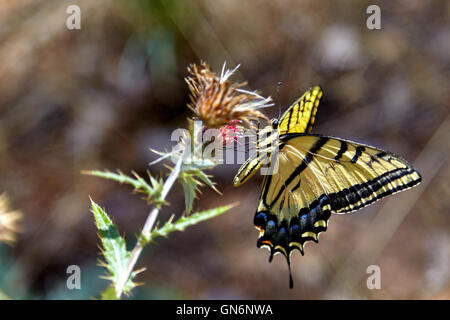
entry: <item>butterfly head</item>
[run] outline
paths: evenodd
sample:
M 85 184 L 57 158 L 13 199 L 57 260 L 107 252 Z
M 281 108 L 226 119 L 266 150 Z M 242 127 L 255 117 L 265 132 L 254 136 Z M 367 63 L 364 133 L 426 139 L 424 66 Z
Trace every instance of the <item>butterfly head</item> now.
M 270 121 L 270 122 L 273 129 L 277 129 L 278 127 L 278 119 L 275 118 Z

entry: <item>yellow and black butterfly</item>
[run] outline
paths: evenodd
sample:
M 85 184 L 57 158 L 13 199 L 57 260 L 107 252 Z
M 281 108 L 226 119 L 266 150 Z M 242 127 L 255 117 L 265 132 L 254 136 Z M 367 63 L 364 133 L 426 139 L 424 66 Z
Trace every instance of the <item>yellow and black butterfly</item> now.
M 260 168 L 275 155 L 278 163 L 277 171 L 264 177 L 259 203 L 254 219 L 254 224 L 260 232 L 257 242 L 257 247 L 267 247 L 270 251 L 270 262 L 274 254 L 281 253 L 287 258 L 289 269 L 289 284 L 294 287 L 290 267 L 290 255 L 297 248 L 303 256 L 305 243 L 309 241 L 318 242 L 319 234 L 326 231 L 331 213 L 348 213 L 366 206 L 386 196 L 412 187 L 421 182 L 421 176 L 409 163 L 400 157 L 383 150 L 351 141 L 333 137 L 329 137 L 310 133 L 314 124 L 317 109 L 323 94 L 322 88 L 316 86 L 305 92 L 278 120 L 272 120 L 271 124 L 260 131 L 267 135 L 266 139 L 257 142 L 257 153 L 243 164 L 234 178 L 234 185 L 238 186 L 245 182 Z

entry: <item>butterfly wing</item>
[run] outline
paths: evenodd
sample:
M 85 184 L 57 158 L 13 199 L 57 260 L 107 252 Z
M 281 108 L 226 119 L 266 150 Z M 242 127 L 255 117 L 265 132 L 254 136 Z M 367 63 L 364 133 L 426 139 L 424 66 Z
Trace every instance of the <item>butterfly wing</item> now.
M 281 135 L 292 133 L 309 133 L 314 125 L 317 109 L 323 94 L 322 90 L 319 86 L 315 86 L 308 90 L 295 102 L 291 105 L 281 117 L 278 122 L 278 134 Z M 257 151 L 256 155 L 251 156 L 240 168 L 234 179 L 234 185 L 238 186 L 242 184 L 252 177 L 257 170 L 264 164 L 265 159 L 270 158 L 270 152 L 273 148 L 275 138 L 270 133 L 273 129 L 269 126 L 262 130 L 263 135 L 269 136 L 269 138 L 262 140 L 257 135 L 256 149 Z
M 296 102 L 295 101 L 282 116 L 279 121 L 279 125 L 278 127 L 280 135 L 291 133 L 310 133 L 314 124 L 318 106 L 323 95 L 323 91 L 318 85 L 306 91 Z
M 267 126 L 256 134 L 256 141 L 254 149 L 252 150 L 252 154 L 240 168 L 235 176 L 233 180 L 235 186 L 240 186 L 253 176 L 257 170 L 264 166 L 268 165 L 272 156 L 273 151 L 277 147 L 279 142 L 278 140 L 279 136 L 277 131 L 272 128 L 271 126 Z
M 421 176 L 409 163 L 394 154 L 369 146 L 346 140 L 316 135 L 289 134 L 281 137 L 278 158 L 279 164 L 277 173 L 265 177 L 258 208 L 254 220 L 255 225 L 261 232 L 257 243 L 258 247 L 268 246 L 272 256 L 277 253 L 281 253 L 289 259 L 290 253 L 297 248 L 302 254 L 306 241 L 317 241 L 320 233 L 326 231 L 331 213 L 344 213 L 354 211 L 370 204 L 386 196 L 414 186 L 421 181 Z
M 234 186 L 239 186 L 241 185 L 251 178 L 257 171 L 257 170 L 261 168 L 263 164 L 263 154 L 259 154 L 252 157 L 251 157 L 247 160 L 245 162 L 239 169 L 233 180 L 234 184 Z

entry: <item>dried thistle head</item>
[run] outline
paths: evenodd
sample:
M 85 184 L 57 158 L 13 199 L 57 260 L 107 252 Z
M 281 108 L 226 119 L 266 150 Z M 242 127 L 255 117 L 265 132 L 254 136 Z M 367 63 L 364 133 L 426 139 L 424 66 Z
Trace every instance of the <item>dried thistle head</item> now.
M 15 243 L 16 237 L 16 233 L 20 231 L 18 222 L 22 217 L 22 213 L 19 211 L 10 211 L 9 206 L 9 202 L 8 198 L 6 194 L 2 194 L 0 197 L 0 240 L 6 243 L 11 245 Z
M 265 98 L 257 93 L 241 89 L 247 83 L 230 83 L 229 78 L 239 66 L 232 70 L 226 70 L 224 64 L 220 78 L 215 74 L 210 66 L 203 62 L 201 65 L 192 65 L 188 67 L 188 71 L 191 75 L 185 79 L 189 87 L 191 94 L 191 102 L 188 106 L 203 122 L 209 128 L 219 128 L 228 125 L 234 121 L 240 121 L 243 125 L 251 126 L 251 121 L 261 119 L 268 120 L 266 116 L 257 109 L 272 106 L 271 98 Z

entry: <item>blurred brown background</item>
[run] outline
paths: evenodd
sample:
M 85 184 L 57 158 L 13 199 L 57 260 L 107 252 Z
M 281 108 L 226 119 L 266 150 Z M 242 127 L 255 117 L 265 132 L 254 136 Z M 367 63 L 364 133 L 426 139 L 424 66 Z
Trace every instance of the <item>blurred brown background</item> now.
M 76 299 L 96 297 L 108 282 L 97 277 L 105 271 L 95 263 L 99 256 L 99 242 L 89 205 L 89 195 L 106 209 L 132 246 L 150 208 L 127 186 L 79 174 L 85 168 L 144 172 L 155 157 L 148 149 L 171 148 L 170 131 L 186 125 L 188 93 L 184 80 L 187 65 L 205 60 L 219 72 L 224 60 L 231 67 L 242 64 L 234 79 L 248 81 L 250 87 L 273 97 L 278 105 L 268 110 L 269 116 L 276 116 L 310 86 L 320 84 L 326 93 L 319 109 L 314 132 L 347 138 L 381 147 L 401 155 L 413 163 L 422 174 L 423 182 L 419 187 L 389 198 L 354 214 L 332 217 L 329 230 L 321 236 L 320 243 L 307 246 L 305 256 L 295 253 L 293 259 L 294 289 L 289 291 L 287 268 L 283 257 L 277 255 L 269 265 L 267 250 L 257 250 L 253 219 L 262 180 L 257 177 L 238 189 L 233 188 L 231 178 L 239 166 L 220 166 L 212 172 L 223 197 L 205 189 L 195 206 L 197 210 L 239 201 L 240 206 L 219 217 L 170 236 L 147 248 L 137 265 L 148 269 L 138 279 L 147 283 L 135 291 L 131 299 L 152 298 L 318 299 L 338 298 L 399 299 L 450 298 L 449 272 L 450 248 L 450 162 L 449 82 L 450 66 L 450 1 L 293 1 L 254 1 L 220 0 L 211 1 L 9 0 L 0 3 L 0 192 L 8 192 L 13 208 L 24 212 L 23 229 L 14 248 L 0 243 L 0 288 L 12 298 Z M 66 267 L 73 264 L 80 265 L 82 272 L 82 289 L 71 291 L 66 288 Z M 164 209 L 161 219 L 185 210 L 181 189 L 177 187 L 169 198 L 170 206 Z M 71 3 L 81 7 L 81 30 L 66 30 L 67 8 Z M 366 9 L 372 3 L 381 7 L 381 30 L 368 30 Z M 366 268 L 374 264 L 381 267 L 381 290 L 368 290 Z M 154 174 L 165 172 L 163 166 L 150 168 Z M 276 92 L 277 81 L 283 82 L 278 99 Z

